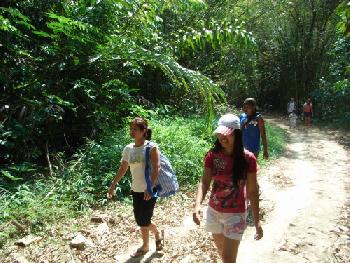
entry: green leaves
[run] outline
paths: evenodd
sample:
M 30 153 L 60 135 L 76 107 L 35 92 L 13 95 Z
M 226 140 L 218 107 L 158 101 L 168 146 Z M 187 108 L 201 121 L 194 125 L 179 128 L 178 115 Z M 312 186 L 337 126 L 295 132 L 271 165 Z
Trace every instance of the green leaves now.
M 244 30 L 244 24 L 222 19 L 212 19 L 202 18 L 201 13 L 207 11 L 207 4 L 203 1 L 172 0 L 168 1 L 149 0 L 121 1 L 49 1 L 29 0 L 19 2 L 7 8 L 0 8 L 0 24 L 1 44 L 5 54 L 0 72 L 0 86 L 4 87 L 4 95 L 0 100 L 3 105 L 11 105 L 10 109 L 3 112 L 6 120 L 3 125 L 5 133 L 1 138 L 1 143 L 6 149 L 6 165 L 27 161 L 45 166 L 50 158 L 54 169 L 58 168 L 56 154 L 66 151 L 72 154 L 88 138 L 95 136 L 103 127 L 120 125 L 132 112 L 140 112 L 140 96 L 151 101 L 150 105 L 159 104 L 177 104 L 179 110 L 189 113 L 205 114 L 207 119 L 207 129 L 214 116 L 214 105 L 218 102 L 225 102 L 225 95 L 220 86 L 214 82 L 210 71 L 196 65 L 194 55 L 197 50 L 206 56 L 206 49 L 218 51 L 222 47 L 235 46 L 242 47 L 254 45 L 252 36 Z M 217 61 L 208 65 L 217 69 Z M 192 19 L 198 15 L 198 23 Z M 187 19 L 191 19 L 196 23 L 190 23 Z
M 5 19 L 2 15 L 6 15 L 14 21 L 19 26 L 23 26 L 27 29 L 31 30 L 36 28 L 31 24 L 30 18 L 26 16 L 21 13 L 18 9 L 14 8 L 8 8 L 0 7 L 0 15 L 1 13 L 0 20 L 0 29 L 2 29 L 6 31 L 15 31 L 18 29 L 17 28 L 11 25 L 9 19 Z
M 339 4 L 336 10 L 337 15 L 340 17 L 340 21 L 337 23 L 337 27 L 339 31 L 343 33 L 344 35 L 349 36 L 350 32 L 350 4 L 348 1 L 344 1 L 340 4 Z
M 223 43 L 230 44 L 243 44 L 246 46 L 255 44 L 255 40 L 251 32 L 247 32 L 242 25 L 244 23 L 238 24 L 234 23 L 225 21 L 220 22 L 212 19 L 207 28 L 197 29 L 189 28 L 178 32 L 174 34 L 175 42 L 177 45 L 178 51 L 179 49 L 182 56 L 187 52 L 188 47 L 194 51 L 198 49 L 203 51 L 208 44 L 213 49 L 219 48 Z
M 150 66 L 157 68 L 162 71 L 169 80 L 175 84 L 178 88 L 182 89 L 186 92 L 190 89 L 197 91 L 199 95 L 203 98 L 207 107 L 207 115 L 209 119 L 213 117 L 213 105 L 216 100 L 224 100 L 223 94 L 220 88 L 216 85 L 208 78 L 198 72 L 186 68 L 180 65 L 172 56 L 154 52 L 154 51 L 143 48 L 139 46 L 131 39 L 126 39 L 128 38 L 121 39 L 116 36 L 111 36 L 108 44 L 104 46 L 100 46 L 99 56 L 90 59 L 91 63 L 102 63 L 111 62 L 111 61 L 124 63 L 130 61 L 136 61 L 139 65 Z
M 77 40 L 83 43 L 94 42 L 95 40 L 93 37 L 96 35 L 101 35 L 98 29 L 90 24 L 79 21 L 77 21 L 67 17 L 58 15 L 54 13 L 48 13 L 48 18 L 52 19 L 53 21 L 47 23 L 47 27 L 52 30 L 54 34 L 50 36 L 58 40 L 59 38 L 58 34 L 63 34 L 72 39 Z M 41 37 L 42 36 L 48 37 L 48 33 L 47 35 L 41 33 Z
M 2 176 L 12 181 L 24 180 L 22 179 L 24 178 L 20 178 L 13 176 L 12 176 L 10 172 L 5 170 L 1 170 L 1 172 Z
M 6 18 L 1 15 L 0 16 L 0 29 L 4 31 L 15 31 L 17 30 L 16 27 L 15 27 L 10 23 L 9 19 Z

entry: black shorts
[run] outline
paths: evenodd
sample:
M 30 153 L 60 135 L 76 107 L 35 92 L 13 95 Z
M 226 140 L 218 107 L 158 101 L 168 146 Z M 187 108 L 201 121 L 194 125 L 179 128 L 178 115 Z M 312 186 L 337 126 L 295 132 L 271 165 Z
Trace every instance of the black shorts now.
M 304 117 L 311 117 L 312 113 L 311 115 L 311 112 L 304 112 Z
M 134 215 L 137 225 L 141 227 L 146 227 L 150 225 L 151 223 L 151 219 L 153 215 L 153 212 L 157 198 L 152 198 L 149 200 L 144 200 L 144 193 L 142 192 L 132 192 L 133 202 L 133 207 Z

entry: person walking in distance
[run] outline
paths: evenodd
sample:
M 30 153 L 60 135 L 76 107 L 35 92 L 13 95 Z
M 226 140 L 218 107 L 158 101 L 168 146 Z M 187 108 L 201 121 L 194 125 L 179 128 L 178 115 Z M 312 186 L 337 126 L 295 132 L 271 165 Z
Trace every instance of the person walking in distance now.
M 307 126 L 311 126 L 311 119 L 313 116 L 313 106 L 309 97 L 305 103 L 304 103 L 303 107 L 304 121 L 304 125 Z
M 219 119 L 217 128 L 214 132 L 217 138 L 213 147 L 206 155 L 204 159 L 204 172 L 198 186 L 193 213 L 193 220 L 197 225 L 201 225 L 201 204 L 205 197 L 212 183 L 212 188 L 207 211 L 206 230 L 212 233 L 213 238 L 219 254 L 224 263 L 235 263 L 237 257 L 239 245 L 246 227 L 247 205 L 247 197 L 250 201 L 254 218 L 254 223 L 256 230 L 255 239 L 258 240 L 263 237 L 263 232 L 259 218 L 259 210 L 258 187 L 256 173 L 256 158 L 254 154 L 243 148 L 242 132 L 240 128 L 240 121 L 238 117 L 232 114 L 226 114 Z
M 292 130 L 292 128 L 296 128 L 297 116 L 297 109 L 296 104 L 293 97 L 287 104 L 287 110 L 289 121 L 289 126 Z
M 291 98 L 287 105 L 287 110 L 288 116 L 290 113 L 294 113 L 292 112 L 296 113 L 297 109 L 296 104 L 294 100 L 294 98 Z

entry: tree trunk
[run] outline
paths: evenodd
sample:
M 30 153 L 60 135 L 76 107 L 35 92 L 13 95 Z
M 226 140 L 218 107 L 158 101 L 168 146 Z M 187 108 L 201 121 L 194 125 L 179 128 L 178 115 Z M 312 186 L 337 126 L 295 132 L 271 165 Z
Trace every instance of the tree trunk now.
M 49 155 L 49 147 L 48 140 L 46 140 L 46 146 L 45 144 L 46 148 L 45 146 L 46 150 L 45 148 L 46 152 L 46 158 L 49 171 L 49 175 L 52 176 L 53 172 L 52 170 L 52 166 Z

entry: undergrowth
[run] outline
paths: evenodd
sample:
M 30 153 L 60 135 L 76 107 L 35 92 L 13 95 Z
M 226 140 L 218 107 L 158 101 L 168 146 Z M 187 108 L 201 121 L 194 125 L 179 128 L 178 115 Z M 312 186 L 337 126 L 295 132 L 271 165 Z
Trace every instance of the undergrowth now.
M 277 126 L 271 125 L 265 122 L 265 126 L 267 135 L 268 146 L 269 156 L 269 160 L 264 160 L 263 157 L 262 151 L 263 147 L 261 145 L 261 154 L 259 154 L 258 161 L 260 165 L 265 166 L 269 163 L 269 161 L 273 160 L 277 158 L 283 153 L 286 142 L 286 135 L 285 131 L 281 128 Z
M 27 227 L 30 232 L 45 232 L 50 229 L 50 225 L 75 216 L 97 206 L 107 205 L 106 192 L 119 166 L 123 147 L 131 142 L 127 124 L 124 128 L 116 131 L 108 129 L 95 140 L 91 140 L 69 160 L 65 160 L 63 167 L 55 172 L 55 176 L 37 178 L 30 181 L 0 182 L 0 208 L 0 247 L 10 238 L 14 237 L 18 234 L 13 227 L 8 228 L 10 220 L 15 220 Z M 206 152 L 212 147 L 214 138 L 208 130 L 206 120 L 199 117 L 180 117 L 174 116 L 160 117 L 150 119 L 150 125 L 153 130 L 153 140 L 159 145 L 159 149 L 169 158 L 175 170 L 182 189 L 194 188 L 202 174 L 203 158 Z M 285 135 L 282 129 L 266 124 L 268 137 L 270 158 L 275 159 L 282 153 L 285 142 Z M 128 200 L 131 178 L 129 172 L 116 187 L 117 200 Z M 266 161 L 261 159 L 261 155 L 258 161 L 263 165 L 267 165 Z

